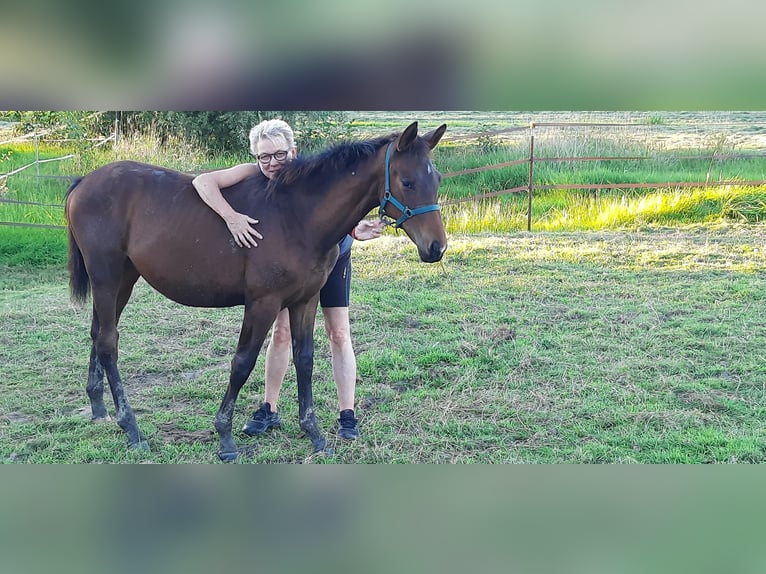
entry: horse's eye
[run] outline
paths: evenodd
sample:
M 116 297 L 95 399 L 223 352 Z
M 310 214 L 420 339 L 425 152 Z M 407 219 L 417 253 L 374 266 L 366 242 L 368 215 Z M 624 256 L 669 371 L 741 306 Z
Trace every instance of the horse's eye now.
M 402 186 L 407 189 L 412 189 L 414 188 L 414 184 L 411 180 L 405 179 L 401 179 Z

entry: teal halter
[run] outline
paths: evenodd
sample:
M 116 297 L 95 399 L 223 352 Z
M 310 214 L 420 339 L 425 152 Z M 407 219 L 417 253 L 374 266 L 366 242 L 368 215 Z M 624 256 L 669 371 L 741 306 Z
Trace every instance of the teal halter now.
M 385 189 L 383 197 L 381 200 L 379 211 L 379 218 L 387 225 L 394 225 L 396 229 L 400 228 L 404 222 L 413 217 L 420 214 L 440 210 L 439 204 L 433 204 L 411 209 L 404 205 L 391 194 L 390 187 L 390 159 L 393 142 L 388 145 L 385 157 Z M 402 216 L 398 220 L 386 219 L 385 208 L 388 203 L 392 204 L 402 212 Z

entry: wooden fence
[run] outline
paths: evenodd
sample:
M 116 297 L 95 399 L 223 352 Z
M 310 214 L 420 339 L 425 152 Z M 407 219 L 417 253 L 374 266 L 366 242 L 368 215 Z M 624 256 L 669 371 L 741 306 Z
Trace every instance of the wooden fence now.
M 647 128 L 645 124 L 609 123 L 541 123 L 531 122 L 529 126 L 508 128 L 475 134 L 458 136 L 449 140 L 454 141 L 474 140 L 519 132 L 527 132 L 528 142 L 528 154 L 525 158 L 456 171 L 443 173 L 444 179 L 493 170 L 499 170 L 526 164 L 528 168 L 527 182 L 523 185 L 477 195 L 442 201 L 440 205 L 448 205 L 469 202 L 505 195 L 523 193 L 527 193 L 527 230 L 532 231 L 532 203 L 535 192 L 553 189 L 584 190 L 617 189 L 671 189 L 697 187 L 714 187 L 734 185 L 743 186 L 759 186 L 766 185 L 766 180 L 730 181 L 679 181 L 587 184 L 551 184 L 537 185 L 534 180 L 535 165 L 544 162 L 576 162 L 647 161 L 653 159 L 648 156 L 583 156 L 561 157 L 539 157 L 535 155 L 535 133 L 538 128 L 609 127 L 630 128 Z M 39 174 L 39 164 L 51 161 L 58 161 L 72 157 L 72 154 L 57 158 L 39 160 L 37 154 L 34 162 L 5 174 L 0 174 L 0 180 L 37 165 L 37 178 L 58 178 L 70 182 L 79 176 L 47 176 Z M 766 153 L 744 154 L 714 154 L 697 156 L 683 156 L 684 160 L 707 160 L 716 161 L 732 159 L 766 158 Z M 48 204 L 10 200 L 0 197 L 0 202 L 24 205 L 63 208 L 63 204 Z M 18 222 L 6 222 L 0 221 L 0 225 L 53 228 L 64 228 L 64 226 Z M 118 135 L 116 131 L 111 137 L 99 141 L 94 147 L 103 145 L 110 141 L 116 141 Z

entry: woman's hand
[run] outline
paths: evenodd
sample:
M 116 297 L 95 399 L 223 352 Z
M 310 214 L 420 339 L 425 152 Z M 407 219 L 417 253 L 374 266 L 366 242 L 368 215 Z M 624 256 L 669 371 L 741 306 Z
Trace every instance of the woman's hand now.
M 262 235 L 252 226 L 260 222 L 244 214 L 242 214 L 234 211 L 232 215 L 225 217 L 225 222 L 235 241 L 239 247 L 245 247 L 249 248 L 258 246 L 257 240 L 263 239 Z
M 354 229 L 354 235 L 355 239 L 363 241 L 377 238 L 381 236 L 382 231 L 385 226 L 384 222 L 380 220 L 376 220 L 372 221 L 368 220 L 361 220 Z

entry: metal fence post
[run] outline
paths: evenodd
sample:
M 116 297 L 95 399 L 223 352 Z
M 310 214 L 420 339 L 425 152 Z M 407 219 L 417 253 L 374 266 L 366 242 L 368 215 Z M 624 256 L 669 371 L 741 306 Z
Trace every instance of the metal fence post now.
M 534 147 L 534 131 L 535 125 L 534 121 L 530 121 L 530 135 L 529 158 L 528 185 L 528 205 L 527 226 L 527 230 L 531 232 L 532 210 L 533 180 Z
M 39 137 L 37 132 L 37 128 L 35 127 L 34 137 L 35 159 L 36 176 L 37 176 L 39 182 L 39 174 L 40 176 L 39 167 Z

